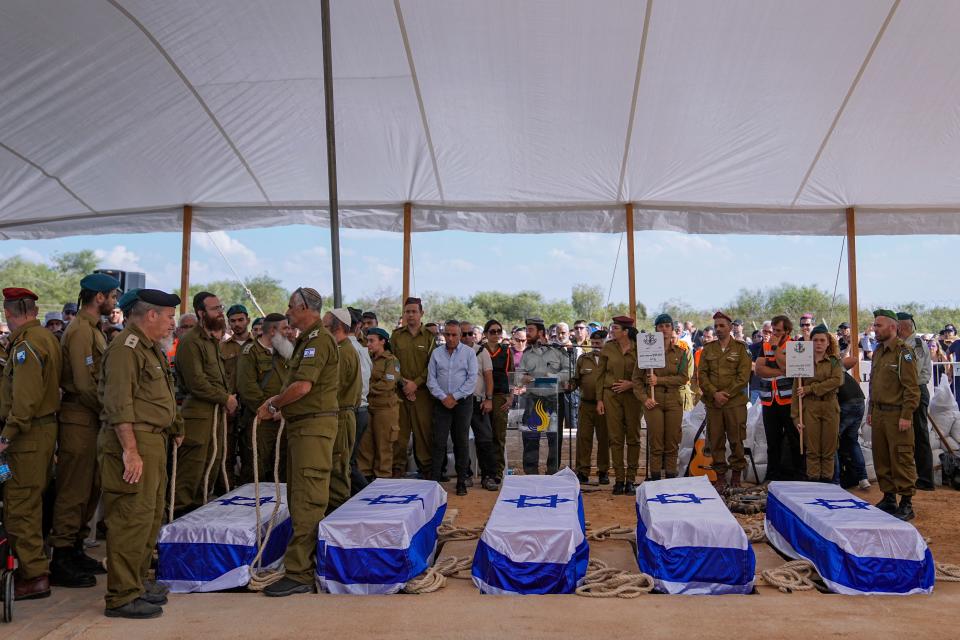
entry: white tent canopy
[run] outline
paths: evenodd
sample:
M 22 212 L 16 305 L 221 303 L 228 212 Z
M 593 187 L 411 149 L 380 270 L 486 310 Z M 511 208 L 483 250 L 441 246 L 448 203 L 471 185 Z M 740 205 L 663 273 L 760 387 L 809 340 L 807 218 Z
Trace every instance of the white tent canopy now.
M 501 232 L 622 231 L 625 203 L 634 202 L 636 228 L 708 233 L 842 234 L 846 207 L 856 207 L 858 234 L 960 233 L 960 3 L 955 0 L 658 1 L 632 0 L 334 0 L 331 7 L 341 225 L 400 231 L 404 202 L 412 202 L 414 231 L 453 229 Z M 180 230 L 183 204 L 193 205 L 195 231 L 328 221 L 320 17 L 318 0 L 4 0 L 0 5 L 0 238 L 34 238 L 86 233 Z

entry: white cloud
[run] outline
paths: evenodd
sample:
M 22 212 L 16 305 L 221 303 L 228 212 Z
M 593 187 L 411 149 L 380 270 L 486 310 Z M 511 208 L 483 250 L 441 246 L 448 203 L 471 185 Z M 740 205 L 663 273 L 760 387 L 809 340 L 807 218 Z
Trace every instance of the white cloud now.
M 283 270 L 287 274 L 309 274 L 314 275 L 320 272 L 326 272 L 331 268 L 328 257 L 328 250 L 323 246 L 317 245 L 306 251 L 299 252 L 285 259 L 281 265 Z
M 219 259 L 219 251 L 225 255 L 238 270 L 248 270 L 255 269 L 258 265 L 258 259 L 256 253 L 240 241 L 233 238 L 223 231 L 217 231 L 209 233 L 200 233 L 196 235 L 197 246 L 204 251 L 216 255 Z
M 17 252 L 17 254 L 25 259 L 33 262 L 44 263 L 48 262 L 47 256 L 45 256 L 41 253 L 27 247 L 21 247 Z
M 125 271 L 136 271 L 140 272 L 144 271 L 143 267 L 139 264 L 140 256 L 123 245 L 116 245 L 111 250 L 97 249 L 94 252 L 100 266 L 107 268 L 117 269 Z

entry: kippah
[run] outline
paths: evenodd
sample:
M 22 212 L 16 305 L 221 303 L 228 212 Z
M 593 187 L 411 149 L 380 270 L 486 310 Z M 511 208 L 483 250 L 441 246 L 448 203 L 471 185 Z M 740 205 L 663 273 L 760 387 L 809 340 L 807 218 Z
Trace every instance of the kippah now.
M 335 317 L 342 323 L 345 325 L 350 326 L 351 322 L 350 313 L 346 309 L 340 308 L 336 308 L 331 311 L 331 314 Z
M 81 289 L 105 293 L 120 288 L 120 282 L 116 278 L 104 273 L 94 273 L 88 275 L 81 279 L 80 284 Z
M 232 315 L 241 313 L 245 315 L 249 315 L 247 308 L 243 305 L 239 304 L 233 304 L 228 310 L 226 314 L 228 317 Z

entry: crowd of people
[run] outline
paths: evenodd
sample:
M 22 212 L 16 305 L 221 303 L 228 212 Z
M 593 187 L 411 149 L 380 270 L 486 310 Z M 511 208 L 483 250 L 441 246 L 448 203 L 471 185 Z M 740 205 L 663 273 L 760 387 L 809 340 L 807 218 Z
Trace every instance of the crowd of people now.
M 677 477 L 682 416 L 702 400 L 706 408 L 706 431 L 718 490 L 741 484 L 748 402 L 761 402 L 768 449 L 767 480 L 798 479 L 869 486 L 857 436 L 865 409 L 873 431 L 874 460 L 883 499 L 877 506 L 905 520 L 912 518 L 913 490 L 934 488 L 924 409 L 934 348 L 916 334 L 910 314 L 879 310 L 872 328 L 870 401 L 865 405 L 860 383 L 847 373 L 859 360 L 845 323 L 834 333 L 803 314 L 796 335 L 791 318 L 778 314 L 747 339 L 742 323 L 719 311 L 702 331 L 660 313 L 653 325 L 663 337 L 665 366 L 652 370 L 638 368 L 635 319 L 619 315 L 606 325 L 584 320 L 548 326 L 535 316 L 508 330 L 495 318 L 481 325 L 454 319 L 425 323 L 421 299 L 406 298 L 398 327 L 381 329 L 376 313 L 352 308 L 322 309 L 322 297 L 313 289 L 301 286 L 290 295 L 288 308 L 253 319 L 242 304 L 225 305 L 212 291 L 194 294 L 191 312 L 175 317 L 180 297 L 149 288 L 119 292 L 119 282 L 103 273 L 81 279 L 78 301 L 39 323 L 36 294 L 24 288 L 4 288 L 3 311 L 11 332 L 2 343 L 4 375 L 0 389 L 0 449 L 13 473 L 4 486 L 4 522 L 20 563 L 16 579 L 16 598 L 45 597 L 54 586 L 90 587 L 104 568 L 83 550 L 97 506 L 102 503 L 107 541 L 106 616 L 146 618 L 161 614 L 168 589 L 149 577 L 154 544 L 165 513 L 186 514 L 239 484 L 278 474 L 286 483 L 294 533 L 284 558 L 285 576 L 264 590 L 271 597 L 314 590 L 316 524 L 374 478 L 405 477 L 412 465 L 418 478 L 446 482 L 454 475 L 457 496 L 476 486 L 496 492 L 505 474 L 509 411 L 520 408 L 525 425 L 552 395 L 537 383 L 553 379 L 557 429 L 521 429 L 523 473 L 554 473 L 559 467 L 559 437 L 565 427 L 576 430 L 576 472 L 581 482 L 589 483 L 593 472 L 616 495 L 633 495 L 640 477 L 641 421 L 646 424 L 649 461 L 643 480 Z M 792 341 L 810 341 L 816 360 L 812 379 L 786 376 L 786 352 Z M 52 481 L 56 489 L 49 523 L 43 519 L 44 492 Z M 168 468 L 176 461 L 176 486 L 168 492 Z M 468 445 L 472 429 L 478 469 L 473 469 Z M 447 469 L 448 438 L 453 443 L 454 469 Z M 547 439 L 547 464 L 540 466 L 541 439 Z M 955 330 L 945 351 L 953 352 Z

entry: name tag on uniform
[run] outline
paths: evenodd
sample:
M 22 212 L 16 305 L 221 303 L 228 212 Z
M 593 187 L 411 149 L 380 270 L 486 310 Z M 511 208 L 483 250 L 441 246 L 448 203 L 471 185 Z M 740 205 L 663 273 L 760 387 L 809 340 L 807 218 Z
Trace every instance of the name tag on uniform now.
M 591 368 L 585 368 L 581 370 L 585 373 L 591 373 L 593 369 Z
M 423 345 L 417 345 L 417 348 L 421 350 L 425 350 L 426 347 Z
M 395 380 L 395 376 L 392 374 L 386 374 L 385 377 L 386 380 Z
M 85 364 L 88 366 L 92 366 L 94 362 L 93 356 L 92 355 L 85 357 Z
M 306 358 L 311 358 L 315 356 L 315 348 L 310 347 L 312 348 L 306 348 L 303 353 L 303 357 Z

